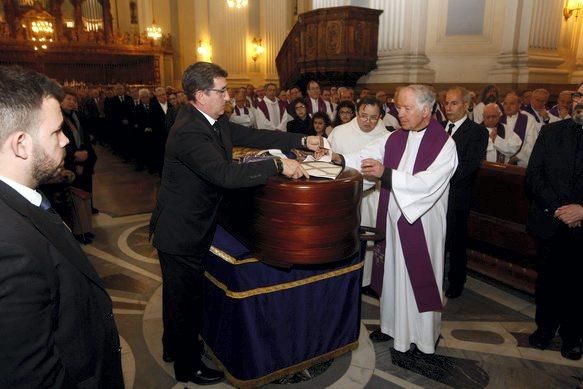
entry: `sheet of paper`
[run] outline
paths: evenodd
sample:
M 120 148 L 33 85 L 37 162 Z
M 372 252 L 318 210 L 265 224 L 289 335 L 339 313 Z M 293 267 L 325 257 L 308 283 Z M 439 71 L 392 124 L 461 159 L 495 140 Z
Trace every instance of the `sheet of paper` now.
M 306 169 L 310 176 L 324 178 L 332 179 L 336 179 L 342 171 L 342 167 L 329 162 L 325 162 L 321 160 L 317 161 L 305 162 L 307 161 L 302 162 L 302 166 Z

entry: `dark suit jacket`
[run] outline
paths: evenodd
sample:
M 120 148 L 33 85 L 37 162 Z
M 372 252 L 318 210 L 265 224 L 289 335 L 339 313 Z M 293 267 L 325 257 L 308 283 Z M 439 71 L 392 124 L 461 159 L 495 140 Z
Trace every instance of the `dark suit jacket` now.
M 277 168 L 272 160 L 241 164 L 232 163 L 232 151 L 233 145 L 263 149 L 270 148 L 288 149 L 300 146 L 302 135 L 252 129 L 230 122 L 223 116 L 219 119 L 220 137 L 202 114 L 189 103 L 179 110 L 175 123 L 170 132 L 166 145 L 165 158 L 159 197 L 151 218 L 150 231 L 154 236 L 153 245 L 167 254 L 195 256 L 205 255 L 209 248 L 215 231 L 217 210 L 225 189 L 248 187 L 264 184 L 269 177 L 277 174 Z
M 528 195 L 531 201 L 527 223 L 527 230 L 539 238 L 550 238 L 563 223 L 554 218 L 554 213 L 557 208 L 563 205 L 576 203 L 583 204 L 583 166 L 575 166 L 575 160 L 577 144 L 577 131 L 581 131 L 571 118 L 543 126 L 533 149 L 526 172 L 526 187 Z
M 123 388 L 119 339 L 112 312 L 112 303 L 101 280 L 68 229 L 57 215 L 42 210 L 32 204 L 4 182 L 0 182 L 0 278 L 0 388 L 67 388 L 71 387 L 88 388 Z
M 124 124 L 122 124 L 122 120 L 127 120 L 130 124 L 133 120 L 134 110 L 135 105 L 133 100 L 130 96 L 124 95 L 123 102 L 120 100 L 119 96 L 114 96 L 106 99 L 104 106 L 106 117 L 114 126 L 127 126 Z
M 477 173 L 485 154 L 488 142 L 488 132 L 486 128 L 478 124 L 467 118 L 457 130 L 452 137 L 455 142 L 458 156 L 458 166 L 450 182 L 449 200 L 448 211 L 469 211 L 470 207 L 472 186 Z
M 80 163 L 84 168 L 84 174 L 93 174 L 94 168 L 97 158 L 97 156 L 90 141 L 89 135 L 82 126 L 77 129 L 80 135 L 81 143 L 79 147 L 76 145 L 73 133 L 73 130 L 69 125 L 65 119 L 61 125 L 61 129 L 65 135 L 69 139 L 69 143 L 65 147 L 66 152 L 65 161 L 65 168 L 74 171 L 75 165 Z M 77 151 L 88 151 L 88 159 L 83 162 L 75 162 L 74 153 Z M 64 117 L 67 114 L 63 112 Z

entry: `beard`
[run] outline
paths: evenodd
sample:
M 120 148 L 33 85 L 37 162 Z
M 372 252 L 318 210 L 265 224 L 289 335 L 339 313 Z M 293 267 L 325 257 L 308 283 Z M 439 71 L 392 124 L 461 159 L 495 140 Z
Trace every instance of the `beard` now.
M 494 95 L 489 95 L 485 97 L 485 102 L 484 102 L 486 105 L 492 103 L 496 103 L 497 101 L 497 97 Z
M 577 104 L 574 108 L 572 114 L 572 118 L 574 122 L 580 125 L 583 125 L 583 104 Z
M 38 185 L 41 185 L 49 182 L 58 176 L 62 168 L 64 161 L 64 148 L 62 156 L 59 160 L 52 159 L 40 145 L 35 142 L 34 145 L 35 151 L 33 159 L 32 173 L 32 177 Z

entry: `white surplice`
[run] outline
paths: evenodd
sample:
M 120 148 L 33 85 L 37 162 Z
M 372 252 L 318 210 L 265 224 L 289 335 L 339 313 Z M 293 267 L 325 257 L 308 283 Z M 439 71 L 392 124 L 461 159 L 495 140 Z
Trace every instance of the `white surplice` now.
M 343 155 L 358 152 L 370 143 L 380 137 L 388 133 L 381 120 L 378 121 L 376 126 L 368 133 L 364 132 L 359 128 L 356 117 L 349 122 L 334 128 L 328 137 L 332 150 L 339 154 Z M 372 186 L 375 185 L 375 181 L 369 181 L 366 185 L 371 187 L 371 190 L 364 193 L 361 203 L 361 226 L 372 227 L 376 227 L 376 219 L 379 197 L 379 188 L 372 190 Z M 374 242 L 368 242 L 365 254 L 364 262 L 362 286 L 367 286 L 371 284 L 372 264 Z M 360 165 L 357 169 L 360 171 Z
M 410 224 L 421 218 L 433 270 L 440 296 L 443 297 L 442 288 L 446 226 L 446 218 L 449 189 L 449 182 L 455 171 L 458 163 L 455 142 L 449 138 L 436 158 L 426 171 L 412 174 L 419 147 L 425 131 L 417 132 L 410 131 L 406 147 L 397 170 L 392 170 L 392 186 L 388 208 L 386 228 L 386 244 L 383 287 L 380 301 L 381 331 L 394 337 L 394 349 L 405 353 L 413 342 L 423 353 L 434 353 L 441 326 L 441 312 L 419 312 L 404 258 L 397 223 L 402 214 Z M 363 158 L 372 158 L 383 161 L 386 141 L 391 134 L 377 140 L 358 153 L 343 156 L 347 165 L 358 169 Z
M 488 139 L 488 143 L 486 151 L 486 160 L 490 162 L 497 162 L 498 152 L 504 155 L 504 159 L 503 163 L 507 163 L 510 157 L 512 157 L 519 149 L 521 145 L 522 141 L 518 135 L 512 131 L 506 131 L 505 138 L 501 138 L 500 136 L 496 136 L 494 143 L 489 136 Z M 490 135 L 494 128 L 487 128 Z
M 520 111 L 520 113 L 525 114 L 528 119 L 525 133 L 520 150 L 516 155 L 518 159 L 518 166 L 527 167 L 529 159 L 535 144 L 538 137 L 538 132 L 540 131 L 540 127 L 532 115 L 524 111 Z M 507 116 L 505 125 L 506 133 L 515 132 L 515 127 L 517 122 L 518 114 L 511 116 Z

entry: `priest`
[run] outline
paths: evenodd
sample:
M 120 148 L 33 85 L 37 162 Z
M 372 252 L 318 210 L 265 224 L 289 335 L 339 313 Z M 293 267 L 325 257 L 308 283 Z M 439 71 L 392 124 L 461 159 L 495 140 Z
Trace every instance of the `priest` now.
M 382 287 L 380 308 L 381 326 L 369 335 L 374 342 L 387 341 L 394 337 L 394 348 L 402 353 L 408 351 L 413 343 L 422 353 L 433 354 L 440 333 L 442 304 L 442 286 L 449 182 L 455 171 L 458 163 L 455 144 L 438 122 L 432 119 L 432 108 L 435 102 L 435 94 L 426 85 L 410 85 L 399 92 L 397 105 L 402 128 L 378 139 L 359 152 L 343 156 L 333 152 L 333 162 L 359 169 L 365 177 L 381 179 L 381 192 L 376 226 L 386 232 L 386 240 L 377 246 L 376 250 L 380 257 L 384 256 L 384 278 Z

